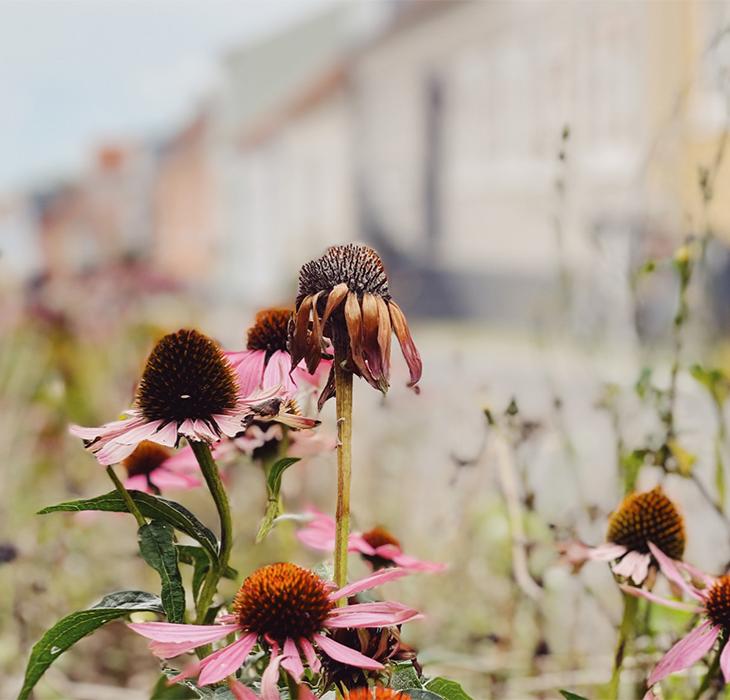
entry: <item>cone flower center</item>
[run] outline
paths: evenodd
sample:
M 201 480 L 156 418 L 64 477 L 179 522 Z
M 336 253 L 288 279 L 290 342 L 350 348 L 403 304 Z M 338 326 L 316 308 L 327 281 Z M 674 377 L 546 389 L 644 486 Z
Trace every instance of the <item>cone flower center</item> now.
M 348 696 L 348 700 L 399 700 L 404 697 L 402 693 L 391 688 L 379 687 L 359 687 L 349 691 Z
M 324 582 L 313 572 L 290 563 L 277 563 L 262 567 L 253 573 L 244 581 L 233 602 L 232 609 L 239 619 L 241 625 L 245 630 L 268 636 L 281 643 L 287 638 L 310 638 L 321 629 L 334 604 L 328 597 L 328 590 Z
M 303 298 L 321 291 L 328 292 L 340 283 L 345 283 L 350 291 L 361 296 L 367 292 L 389 299 L 388 280 L 382 261 L 376 252 L 368 246 L 353 244 L 341 246 L 331 246 L 323 256 L 307 263 L 300 269 L 299 288 L 297 309 Z
M 135 449 L 133 453 L 122 462 L 123 467 L 125 468 L 129 476 L 143 475 L 148 476 L 170 457 L 171 453 L 161 445 L 148 441 L 142 441 Z
M 610 517 L 607 538 L 611 542 L 625 546 L 631 550 L 643 553 L 649 553 L 648 542 L 652 542 L 668 556 L 674 559 L 681 559 L 685 549 L 685 533 L 683 519 L 673 502 L 666 496 L 659 486 L 650 491 L 632 494 L 625 498 L 621 505 Z
M 713 624 L 720 626 L 725 630 L 730 630 L 730 575 L 724 575 L 718 579 L 712 587 L 707 592 L 705 605 L 707 615 Z
M 234 371 L 217 345 L 208 337 L 194 330 L 181 330 L 163 337 L 154 348 L 147 361 L 137 393 L 137 404 L 148 421 L 159 420 L 181 422 L 188 419 L 210 420 L 213 415 L 226 413 L 237 406 L 237 383 Z
M 268 357 L 276 351 L 286 351 L 290 321 L 292 317 L 292 309 L 282 308 L 273 308 L 260 311 L 256 315 L 254 325 L 248 330 L 247 341 L 247 349 L 265 351 Z
M 388 531 L 385 528 L 378 526 L 367 532 L 363 533 L 362 538 L 372 547 L 376 549 L 381 546 L 386 545 L 392 545 L 401 550 L 400 542 Z

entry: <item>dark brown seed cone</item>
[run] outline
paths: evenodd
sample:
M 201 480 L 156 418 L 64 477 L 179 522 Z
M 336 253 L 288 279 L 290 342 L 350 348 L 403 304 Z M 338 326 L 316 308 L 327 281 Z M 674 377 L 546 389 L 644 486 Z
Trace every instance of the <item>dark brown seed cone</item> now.
M 384 528 L 378 526 L 369 531 L 362 534 L 362 538 L 372 547 L 376 549 L 381 546 L 386 545 L 392 545 L 401 550 L 400 541 Z M 376 555 L 370 555 L 361 553 L 361 556 L 372 565 L 375 570 L 396 565 L 392 560 Z
M 705 604 L 707 615 L 714 624 L 722 627 L 726 632 L 730 631 L 730 575 L 722 575 L 708 591 Z
M 683 518 L 672 501 L 664 493 L 662 488 L 658 486 L 648 492 L 636 493 L 627 496 L 616 511 L 610 516 L 607 537 L 608 541 L 625 546 L 630 550 L 649 554 L 648 542 L 652 542 L 671 558 L 681 560 L 685 546 L 685 532 Z
M 158 342 L 149 357 L 138 388 L 136 401 L 144 416 L 148 421 L 160 420 L 180 423 L 188 419 L 210 421 L 213 415 L 226 413 L 236 408 L 238 387 L 234 371 L 217 344 L 211 339 L 195 330 L 181 330 L 165 336 Z
M 142 441 L 128 457 L 122 461 L 122 466 L 126 469 L 128 476 L 149 475 L 170 457 L 172 453 L 164 447 L 153 442 L 149 441 Z
M 268 635 L 281 644 L 287 638 L 303 638 L 311 639 L 314 634 L 320 631 L 327 616 L 335 606 L 328 596 L 328 590 L 324 582 L 313 572 L 290 563 L 278 563 L 265 566 L 252 573 L 243 583 L 234 600 L 232 610 L 238 617 L 243 629 L 262 635 Z
M 275 351 L 287 351 L 288 345 L 289 328 L 293 313 L 291 309 L 283 308 L 272 308 L 260 311 L 256 315 L 254 325 L 248 330 L 247 339 L 247 349 L 265 351 L 267 360 Z

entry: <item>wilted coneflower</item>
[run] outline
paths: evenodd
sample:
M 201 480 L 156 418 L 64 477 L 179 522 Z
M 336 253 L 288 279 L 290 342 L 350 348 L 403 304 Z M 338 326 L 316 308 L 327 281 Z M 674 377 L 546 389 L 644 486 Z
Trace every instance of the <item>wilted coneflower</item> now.
M 125 412 L 130 417 L 94 428 L 72 426 L 71 433 L 83 439 L 88 448 L 103 465 L 115 464 L 129 456 L 140 442 L 146 440 L 170 447 L 177 444 L 181 436 L 210 444 L 219 440 L 222 435 L 233 436 L 243 431 L 243 419 L 251 413 L 251 406 L 274 400 L 279 388 L 247 397 L 241 396 L 234 369 L 214 341 L 195 330 L 181 330 L 164 336 L 155 346 L 148 359 L 136 393 L 135 407 Z
M 349 536 L 348 551 L 357 552 L 377 570 L 385 567 L 396 566 L 412 571 L 426 571 L 435 572 L 442 571 L 446 568 L 445 564 L 421 560 L 404 553 L 398 539 L 383 527 L 378 526 L 366 532 L 352 532 Z M 336 523 L 332 517 L 311 508 L 305 515 L 308 519 L 307 524 L 297 532 L 297 537 L 302 543 L 314 549 L 324 551 L 332 551 L 335 543 Z
M 127 458 L 121 462 L 127 473 L 127 477 L 124 483 L 125 488 L 143 491 L 150 493 L 158 493 L 170 489 L 189 489 L 198 487 L 202 482 L 192 474 L 199 471 L 199 467 L 192 453 L 189 460 L 185 454 L 180 458 L 181 453 L 173 454 L 167 448 L 149 441 L 142 441 Z
M 649 491 L 630 494 L 610 516 L 605 543 L 596 547 L 591 547 L 579 542 L 569 543 L 563 547 L 565 558 L 577 567 L 587 560 L 616 561 L 612 566 L 613 573 L 631 580 L 639 586 L 647 579 L 652 563 L 656 563 L 650 547 L 652 543 L 672 559 L 681 561 L 685 546 L 685 531 L 683 519 L 676 506 L 666 495 L 659 485 Z
M 287 396 L 292 397 L 303 388 L 319 388 L 325 375 L 330 369 L 331 361 L 325 360 L 312 373 L 308 372 L 304 362 L 300 361 L 296 367 L 292 367 L 292 359 L 288 349 L 289 326 L 293 316 L 292 310 L 285 308 L 272 308 L 259 311 L 256 315 L 254 325 L 248 330 L 246 350 L 238 352 L 229 352 L 225 354 L 237 372 L 242 393 L 246 396 L 258 389 L 281 385 Z
M 245 580 L 234 600 L 231 614 L 223 616 L 216 625 L 192 625 L 158 622 L 129 624 L 130 628 L 151 640 L 150 649 L 160 658 L 170 658 L 224 638 L 231 634 L 242 633 L 238 639 L 197 662 L 170 680 L 176 681 L 197 676 L 197 684 L 203 686 L 218 682 L 237 671 L 244 663 L 257 643 L 270 655 L 268 665 L 262 676 L 262 697 L 268 700 L 279 697 L 278 684 L 281 667 L 299 685 L 305 670 L 305 662 L 314 674 L 321 670 L 320 654 L 355 667 L 377 671 L 384 667 L 381 663 L 337 642 L 328 635 L 328 630 L 346 628 L 387 627 L 401 624 L 422 617 L 417 611 L 393 601 L 359 604 L 337 607 L 335 602 L 401 577 L 408 573 L 401 569 L 388 569 L 334 591 L 331 586 L 310 571 L 290 563 L 278 563 L 261 567 Z
M 391 297 L 388 288 L 388 279 L 380 257 L 372 248 L 363 245 L 330 246 L 323 256 L 307 263 L 300 269 L 295 321 L 291 339 L 292 366 L 296 366 L 303 358 L 309 371 L 314 372 L 322 360 L 322 353 L 326 349 L 325 336 L 333 342 L 336 359 L 346 362 L 347 368 L 384 393 L 389 386 L 391 333 L 395 332 L 410 371 L 409 386 L 416 386 L 421 377 L 422 362 L 401 309 Z M 333 395 L 334 377 L 332 373 L 320 403 Z
M 689 595 L 695 602 L 691 604 L 663 598 L 645 590 L 626 585 L 621 587 L 624 592 L 668 607 L 698 614 L 704 618 L 666 653 L 649 675 L 647 683 L 649 687 L 645 700 L 655 698 L 650 687 L 672 674 L 687 669 L 710 651 L 719 639 L 719 665 L 725 682 L 730 684 L 730 575 L 715 577 L 704 573 L 681 562 L 675 562 L 656 546 L 651 545 L 650 549 L 665 576 L 677 587 Z M 691 580 L 687 581 L 681 572 L 685 572 Z M 693 580 L 704 586 L 698 589 Z

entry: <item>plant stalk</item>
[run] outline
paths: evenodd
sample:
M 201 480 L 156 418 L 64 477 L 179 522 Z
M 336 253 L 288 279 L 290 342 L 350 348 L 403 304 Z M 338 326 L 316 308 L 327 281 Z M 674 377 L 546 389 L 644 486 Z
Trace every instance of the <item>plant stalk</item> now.
M 212 566 L 207 574 L 196 605 L 197 612 L 196 624 L 203 624 L 208 610 L 215 594 L 220 579 L 227 567 L 232 546 L 232 521 L 230 507 L 226 491 L 221 480 L 218 468 L 212 456 L 209 446 L 205 442 L 189 440 L 189 443 L 195 455 L 215 504 L 219 516 L 221 534 L 218 561 L 216 566 Z
M 348 543 L 350 524 L 350 491 L 352 452 L 352 408 L 353 374 L 343 366 L 346 360 L 342 353 L 335 350 L 334 364 L 335 374 L 335 390 L 338 440 L 337 455 L 337 494 L 336 517 L 336 535 L 334 557 L 334 578 L 337 587 L 343 587 L 347 582 Z M 346 604 L 346 600 L 339 603 Z
M 146 525 L 146 521 L 138 507 L 125 487 L 116 474 L 111 466 L 107 466 L 106 471 L 116 488 L 122 498 L 127 506 L 128 510 L 135 518 L 139 527 Z
M 724 647 L 724 639 L 722 639 L 711 664 L 699 687 L 693 696 L 693 700 L 699 700 L 703 694 L 709 687 L 714 677 L 716 677 L 719 669 L 721 653 Z
M 623 593 L 623 614 L 617 643 L 615 652 L 613 673 L 609 682 L 607 696 L 613 700 L 619 698 L 620 681 L 622 668 L 628 646 L 632 639 L 638 606 L 638 598 Z

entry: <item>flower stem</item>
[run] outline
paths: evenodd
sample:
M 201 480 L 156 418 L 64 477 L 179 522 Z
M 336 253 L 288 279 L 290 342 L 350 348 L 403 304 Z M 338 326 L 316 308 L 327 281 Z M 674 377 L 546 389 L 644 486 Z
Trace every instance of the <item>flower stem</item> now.
M 619 697 L 620 680 L 623 663 L 626 653 L 627 647 L 632 637 L 636 615 L 638 608 L 638 598 L 623 593 L 623 613 L 614 659 L 614 666 L 612 676 L 609 682 L 607 697 L 613 699 Z
M 189 443 L 195 455 L 207 485 L 213 498 L 219 516 L 221 535 L 219 553 L 217 565 L 211 567 L 206 577 L 197 602 L 197 611 L 196 624 L 202 624 L 215 594 L 220 579 L 228 565 L 232 544 L 232 521 L 230 507 L 226 491 L 221 480 L 217 465 L 212 456 L 209 446 L 205 442 L 189 440 Z
M 719 669 L 721 653 L 724 647 L 724 638 L 719 645 L 712 662 L 709 667 L 707 672 L 703 679 L 701 684 L 693 696 L 693 700 L 699 700 L 704 692 L 708 689 L 712 681 L 717 675 Z
M 347 584 L 347 564 L 350 517 L 350 500 L 352 428 L 352 406 L 353 374 L 343 366 L 347 358 L 335 349 L 334 367 L 335 371 L 335 391 L 338 439 L 337 456 L 337 478 L 336 533 L 334 560 L 334 578 L 337 586 L 341 587 Z M 346 604 L 345 600 L 340 604 Z
M 139 527 L 146 525 L 146 521 L 142 515 L 138 507 L 127 490 L 118 477 L 111 466 L 107 466 L 106 471 L 126 505 L 128 510 L 135 518 Z

